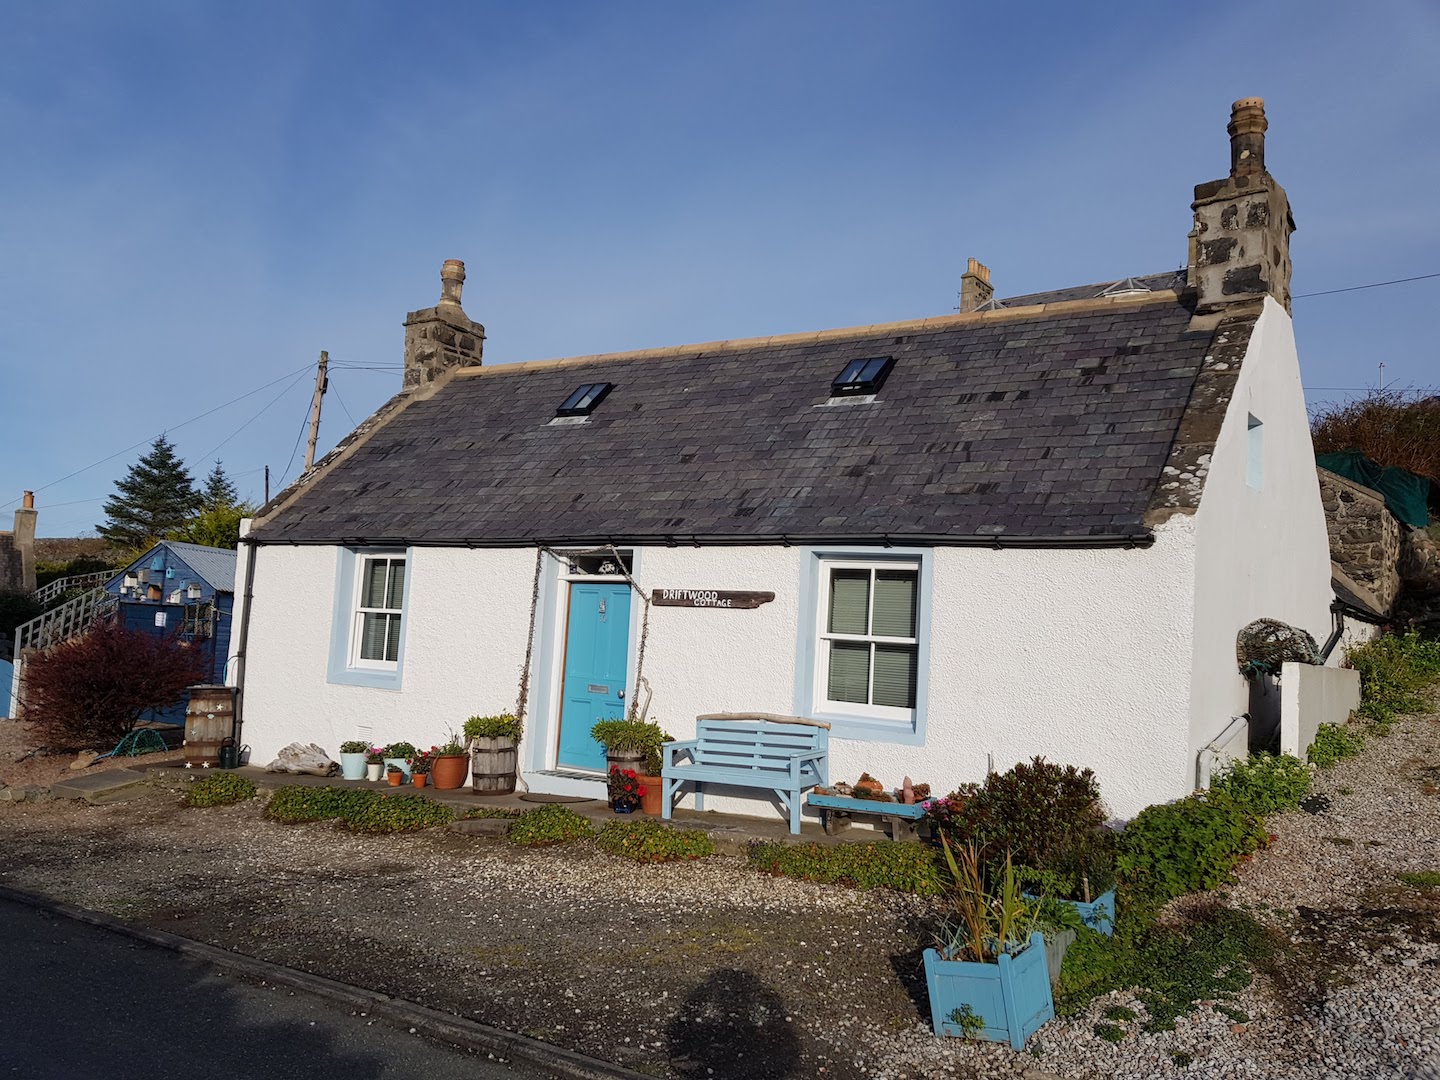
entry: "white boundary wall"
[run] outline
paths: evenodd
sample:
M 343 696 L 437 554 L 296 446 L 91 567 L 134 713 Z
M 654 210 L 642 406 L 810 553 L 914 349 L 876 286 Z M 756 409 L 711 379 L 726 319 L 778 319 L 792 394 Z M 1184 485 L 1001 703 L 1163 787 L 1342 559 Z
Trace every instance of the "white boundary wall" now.
M 1281 705 L 1280 751 L 1304 759 L 1320 724 L 1343 724 L 1361 700 L 1361 680 L 1359 672 L 1352 669 L 1324 667 L 1291 662 L 1283 664 L 1280 681 Z

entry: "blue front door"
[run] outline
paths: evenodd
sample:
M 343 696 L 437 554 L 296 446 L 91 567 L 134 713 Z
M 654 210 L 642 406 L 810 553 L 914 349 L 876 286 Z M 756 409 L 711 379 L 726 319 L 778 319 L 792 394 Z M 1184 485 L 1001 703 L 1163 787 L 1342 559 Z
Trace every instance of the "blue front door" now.
M 629 585 L 574 582 L 570 589 L 557 762 L 559 767 L 605 771 L 605 751 L 590 735 L 590 730 L 597 720 L 623 717 L 625 708 L 624 696 L 627 678 L 631 598 Z

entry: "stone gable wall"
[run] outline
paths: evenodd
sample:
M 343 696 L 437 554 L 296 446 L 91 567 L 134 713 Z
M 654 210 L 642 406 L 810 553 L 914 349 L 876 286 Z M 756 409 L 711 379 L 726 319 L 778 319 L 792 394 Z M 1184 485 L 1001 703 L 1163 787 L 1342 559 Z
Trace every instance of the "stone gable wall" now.
M 1401 547 L 1401 524 L 1386 507 L 1380 494 L 1324 469 L 1318 469 L 1322 502 L 1325 513 L 1332 561 L 1349 577 L 1372 594 L 1380 611 L 1389 613 L 1399 591 L 1401 579 L 1398 570 Z

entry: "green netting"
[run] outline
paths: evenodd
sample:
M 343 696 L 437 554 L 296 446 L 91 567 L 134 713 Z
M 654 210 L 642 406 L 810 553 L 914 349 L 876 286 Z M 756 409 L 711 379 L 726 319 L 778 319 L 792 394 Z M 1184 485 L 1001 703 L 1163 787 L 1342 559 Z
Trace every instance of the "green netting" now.
M 100 759 L 117 756 L 138 756 L 150 753 L 165 752 L 168 748 L 160 735 L 152 729 L 139 729 L 126 734 L 113 750 L 106 754 L 100 755 Z
M 1404 523 L 1419 528 L 1425 528 L 1429 522 L 1427 502 L 1431 482 L 1426 478 L 1396 467 L 1383 467 L 1356 450 L 1348 450 L 1317 455 L 1317 463 L 1320 467 L 1380 493 L 1391 512 Z

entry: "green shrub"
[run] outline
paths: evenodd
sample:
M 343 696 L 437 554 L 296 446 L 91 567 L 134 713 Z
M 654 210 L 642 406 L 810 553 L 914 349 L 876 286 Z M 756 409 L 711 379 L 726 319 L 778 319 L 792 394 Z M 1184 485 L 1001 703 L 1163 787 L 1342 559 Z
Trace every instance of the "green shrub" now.
M 409 759 L 415 757 L 419 752 L 418 748 L 412 743 L 405 741 L 399 741 L 390 744 L 384 748 L 384 759 Z
M 1364 736 L 1360 731 L 1352 727 L 1325 723 L 1318 726 L 1315 738 L 1307 753 L 1308 761 L 1321 768 L 1329 768 L 1345 758 L 1357 755 L 1364 747 Z
M 1056 1015 L 1073 1016 L 1099 996 L 1117 990 L 1133 990 L 1146 1009 L 1145 1031 L 1171 1030 L 1177 1017 L 1191 1011 L 1200 1000 L 1223 1004 L 1227 996 L 1251 983 L 1251 963 L 1268 957 L 1274 950 L 1274 941 L 1259 923 L 1246 914 L 1219 906 L 1201 923 L 1182 930 L 1157 925 L 1117 935 L 1113 940 L 1086 928 L 1067 951 L 1056 991 Z M 1108 1009 L 1106 1017 L 1116 1019 L 1119 1013 Z
M 764 842 L 751 845 L 748 854 L 749 865 L 762 872 L 830 884 L 842 884 L 861 889 L 884 888 L 927 896 L 939 895 L 946 891 L 948 879 L 939 853 L 932 846 L 892 841 L 831 845 Z
M 524 812 L 513 808 L 480 806 L 468 808 L 460 815 L 461 819 L 471 820 L 476 819 L 513 819 L 519 817 Z
M 1002 773 L 991 773 L 983 785 L 967 784 L 946 798 L 929 802 L 926 816 L 936 832 L 956 846 L 978 843 L 989 875 L 998 875 L 1008 853 L 1021 876 L 1039 874 L 1026 880 L 1027 888 L 1042 881 L 1048 893 L 1068 899 L 1083 898 L 1087 888 L 1092 897 L 1109 889 L 1114 884 L 1114 837 L 1104 826 L 1106 813 L 1093 771 L 1055 764 L 1038 757 Z
M 1440 888 L 1440 872 L 1435 871 L 1406 872 L 1398 875 L 1398 880 L 1402 883 L 1412 887 L 1421 888 Z
M 357 802 L 347 807 L 341 819 L 349 829 L 359 832 L 378 833 L 390 833 L 423 829 L 447 825 L 454 820 L 454 811 L 446 805 L 413 793 L 393 794 L 371 794 L 375 796 L 366 802 Z
M 1392 723 L 1400 714 L 1424 711 L 1428 706 L 1427 691 L 1440 681 L 1440 641 L 1424 638 L 1412 632 L 1402 635 L 1385 635 L 1347 650 L 1346 661 L 1361 674 L 1362 703 L 1356 711 L 1358 716 L 1379 724 Z
M 672 736 L 662 730 L 657 724 L 633 719 L 610 719 L 597 722 L 592 728 L 590 735 L 610 752 L 637 753 L 645 755 L 645 774 L 658 776 L 662 765 L 661 749 L 666 742 L 674 741 Z
M 1130 822 L 1120 837 L 1117 861 L 1121 903 L 1125 917 L 1135 916 L 1143 922 L 1164 903 L 1186 893 L 1211 889 L 1231 881 L 1233 868 L 1240 858 L 1250 854 L 1266 843 L 1267 833 L 1261 819 L 1233 801 L 1192 796 L 1173 803 L 1149 806 Z
M 191 807 L 204 808 L 231 804 L 252 799 L 257 793 L 256 785 L 248 778 L 224 771 L 211 774 L 191 784 L 185 794 L 185 804 Z
M 1311 787 L 1308 767 L 1295 756 L 1256 753 L 1247 760 L 1234 762 L 1211 781 L 1212 798 L 1225 797 L 1245 808 L 1258 817 L 1298 808 Z
M 343 741 L 340 745 L 340 753 L 345 754 L 358 754 L 365 753 L 371 748 L 367 742 L 358 740 Z
M 507 831 L 507 837 L 511 842 L 524 846 L 546 846 L 570 842 L 590 836 L 594 831 L 589 821 L 569 807 L 558 804 L 549 804 L 524 813 L 513 822 Z
M 522 733 L 522 724 L 514 714 L 505 713 L 489 716 L 470 716 L 463 726 L 463 734 L 467 740 L 479 738 L 509 738 L 519 743 Z
M 292 824 L 340 818 L 379 797 L 378 793 L 367 789 L 346 789 L 329 787 L 293 785 L 281 788 L 273 793 L 264 810 L 264 817 L 285 824 Z
M 705 832 L 697 830 L 680 831 L 652 819 L 643 818 L 631 821 L 613 820 L 603 826 L 597 838 L 597 845 L 609 853 L 641 862 L 664 862 L 705 857 L 715 854 L 714 843 Z

